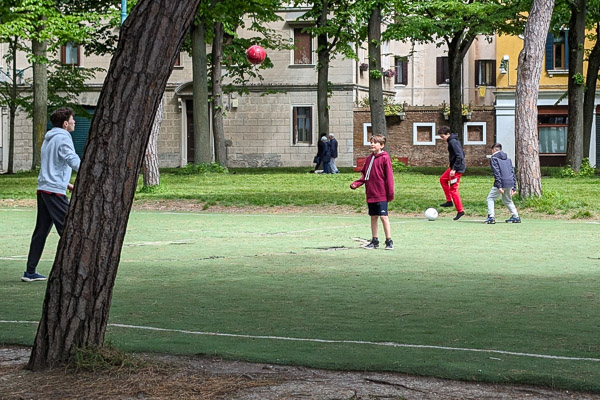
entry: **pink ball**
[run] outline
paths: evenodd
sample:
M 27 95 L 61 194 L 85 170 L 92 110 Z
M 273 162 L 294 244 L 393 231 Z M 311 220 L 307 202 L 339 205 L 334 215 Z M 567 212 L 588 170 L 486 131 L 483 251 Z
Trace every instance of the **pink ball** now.
M 251 45 L 246 51 L 246 56 L 249 62 L 256 65 L 260 64 L 265 60 L 266 56 L 266 52 L 263 47 L 262 47 L 258 45 Z

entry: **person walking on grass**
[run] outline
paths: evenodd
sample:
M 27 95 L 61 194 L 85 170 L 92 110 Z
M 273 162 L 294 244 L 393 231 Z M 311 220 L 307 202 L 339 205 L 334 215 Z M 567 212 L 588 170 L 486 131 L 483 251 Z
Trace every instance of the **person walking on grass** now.
M 457 134 L 451 132 L 449 126 L 443 126 L 438 129 L 438 134 L 444 142 L 447 142 L 449 155 L 449 168 L 440 176 L 440 183 L 443 189 L 446 199 L 445 203 L 440 204 L 441 207 L 448 207 L 455 206 L 457 213 L 453 220 L 458 220 L 465 215 L 459 191 L 459 185 L 461 177 L 466 169 L 465 156 Z
M 71 191 L 73 186 L 69 181 L 71 177 L 72 170 L 79 171 L 80 159 L 75 151 L 71 134 L 75 128 L 74 113 L 72 109 L 66 107 L 57 109 L 50 117 L 53 128 L 46 133 L 41 149 L 41 165 L 38 177 L 37 196 L 37 214 L 36 225 L 31 240 L 26 269 L 21 279 L 25 282 L 44 281 L 47 277 L 36 272 L 37 267 L 43 251 L 47 237 L 53 225 L 55 226 L 58 234 L 62 235 L 64 222 L 69 206 L 69 201 L 66 195 L 67 190 Z
M 335 174 L 339 173 L 339 171 L 336 165 L 335 166 L 335 162 L 338 156 L 338 143 L 333 133 L 329 133 L 329 141 L 331 157 L 330 164 L 330 173 Z
M 350 187 L 353 190 L 365 184 L 366 190 L 366 196 L 371 223 L 372 240 L 363 248 L 370 249 L 375 249 L 379 247 L 378 230 L 378 219 L 381 219 L 386 239 L 385 242 L 385 250 L 393 250 L 393 241 L 391 237 L 391 230 L 388 215 L 388 203 L 394 199 L 394 180 L 391 159 L 387 152 L 383 151 L 386 141 L 386 137 L 382 135 L 375 135 L 370 138 L 370 154 L 363 167 L 361 173 L 361 178 L 351 184 Z
M 492 155 L 490 159 L 490 164 L 494 177 L 494 183 L 487 197 L 488 215 L 485 224 L 495 224 L 495 201 L 502 196 L 502 201 L 511 213 L 511 217 L 504 222 L 509 223 L 520 223 L 521 221 L 516 208 L 512 199 L 513 196 L 516 192 L 516 179 L 512 162 L 502 150 L 502 144 L 496 143 L 491 147 Z

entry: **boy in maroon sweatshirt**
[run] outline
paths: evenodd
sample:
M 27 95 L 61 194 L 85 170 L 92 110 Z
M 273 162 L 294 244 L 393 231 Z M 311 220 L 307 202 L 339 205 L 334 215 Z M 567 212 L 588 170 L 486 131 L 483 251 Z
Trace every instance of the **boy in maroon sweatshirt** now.
M 378 218 L 382 219 L 381 220 L 386 238 L 385 243 L 385 250 L 393 250 L 393 242 L 391 238 L 391 232 L 388 214 L 388 202 L 394 200 L 394 183 L 392 165 L 390 157 L 387 152 L 383 151 L 386 141 L 385 135 L 373 135 L 370 140 L 370 150 L 371 154 L 367 159 L 361 171 L 361 178 L 350 185 L 353 190 L 365 184 L 366 188 L 366 196 L 371 222 L 372 240 L 363 248 L 370 249 L 375 249 L 379 247 L 378 232 Z

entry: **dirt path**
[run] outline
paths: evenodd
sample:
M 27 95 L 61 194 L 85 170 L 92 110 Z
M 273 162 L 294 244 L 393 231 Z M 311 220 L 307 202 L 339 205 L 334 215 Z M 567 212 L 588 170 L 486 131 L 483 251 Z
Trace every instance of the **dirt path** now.
M 145 363 L 142 367 L 98 372 L 72 372 L 61 369 L 34 373 L 24 370 L 30 352 L 30 348 L 14 347 L 0 348 L 0 399 L 62 399 L 204 399 L 268 400 L 307 399 L 321 400 L 396 399 L 424 400 L 465 399 L 496 399 L 567 400 L 600 399 L 600 395 L 554 390 L 531 386 L 487 384 L 455 381 L 390 373 L 329 371 L 300 367 L 241 362 L 202 357 L 140 354 L 135 358 Z

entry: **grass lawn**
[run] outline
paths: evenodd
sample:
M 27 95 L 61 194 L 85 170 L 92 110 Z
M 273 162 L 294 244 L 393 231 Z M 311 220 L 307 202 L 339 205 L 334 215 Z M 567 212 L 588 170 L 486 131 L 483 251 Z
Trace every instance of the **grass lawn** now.
M 239 214 L 235 213 L 179 212 L 134 211 L 131 215 L 113 298 L 107 338 L 122 350 L 215 355 L 228 358 L 339 369 L 396 371 L 458 379 L 498 382 L 520 382 L 572 389 L 600 391 L 600 261 L 598 257 L 598 221 L 524 217 L 522 224 L 482 225 L 482 203 L 492 182 L 486 176 L 465 178 L 464 193 L 470 208 L 480 210 L 454 223 L 447 213 L 432 223 L 421 217 L 391 216 L 395 251 L 360 249 L 361 240 L 370 236 L 367 214 L 327 215 L 328 202 L 363 208 L 363 194 L 346 189 L 354 175 L 325 176 L 278 174 L 235 174 L 201 177 L 171 177 L 164 179 L 170 191 L 200 202 L 255 204 L 262 197 L 267 206 L 285 198 L 291 204 L 323 204 L 323 212 L 311 215 Z M 20 283 L 35 216 L 34 208 L 5 208 L 0 207 L 0 299 L 0 343 L 31 345 L 41 312 L 45 283 Z M 438 204 L 440 195 L 435 176 L 406 176 L 397 177 L 397 210 L 420 211 L 424 204 Z M 58 237 L 52 232 L 38 271 L 49 273 Z M 558 180 L 544 182 L 570 201 L 584 188 L 564 189 Z M 152 199 L 160 194 L 139 194 L 139 200 Z M 591 201 L 581 200 L 582 207 L 598 207 Z M 432 187 L 417 188 L 416 181 L 430 183 Z M 598 192 L 596 180 L 584 183 Z
M 227 174 L 181 174 L 181 170 L 173 169 L 161 171 L 161 187 L 148 191 L 137 189 L 136 202 L 167 200 L 184 200 L 199 203 L 206 209 L 216 205 L 225 206 L 250 206 L 271 207 L 284 205 L 303 206 L 321 205 L 325 208 L 337 205 L 348 206 L 361 213 L 365 208 L 364 188 L 352 192 L 348 185 L 361 175 L 348 168 L 342 169 L 343 173 L 334 175 L 309 174 L 307 168 L 283 169 L 233 169 Z M 514 199 L 522 216 L 548 216 L 564 218 L 591 219 L 600 217 L 600 181 L 598 177 L 568 179 L 564 178 L 546 177 L 542 179 L 544 197 L 524 200 Z M 413 168 L 411 172 L 395 173 L 396 198 L 390 205 L 390 210 L 400 214 L 422 213 L 426 208 L 436 207 L 445 200 L 438 181 L 442 168 Z M 486 198 L 493 182 L 489 168 L 470 168 L 461 181 L 461 193 L 467 216 L 486 216 Z M 0 199 L 35 199 L 36 176 L 33 172 L 0 177 Z M 500 216 L 507 215 L 504 206 L 498 201 L 497 206 Z M 438 209 L 444 213 L 454 213 L 454 210 Z

